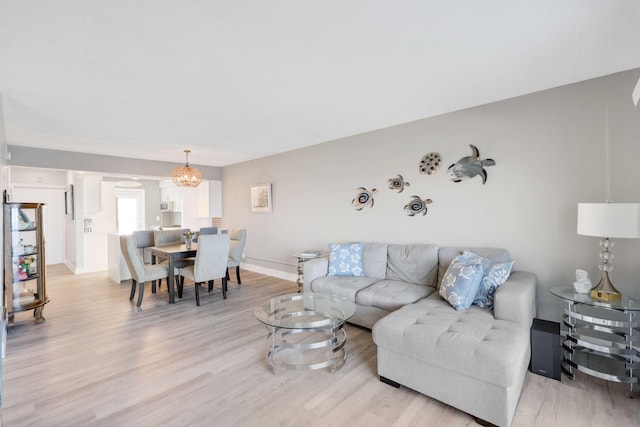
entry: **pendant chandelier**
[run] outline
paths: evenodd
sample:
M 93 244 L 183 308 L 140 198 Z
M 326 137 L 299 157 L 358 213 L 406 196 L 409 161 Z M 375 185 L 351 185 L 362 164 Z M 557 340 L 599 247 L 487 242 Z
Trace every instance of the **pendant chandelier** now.
M 201 180 L 201 175 L 198 169 L 193 167 L 189 166 L 188 160 L 188 156 L 191 150 L 185 149 L 184 151 L 186 154 L 186 165 L 178 167 L 173 171 L 172 178 L 173 182 L 178 186 L 185 187 L 196 187 L 200 184 Z

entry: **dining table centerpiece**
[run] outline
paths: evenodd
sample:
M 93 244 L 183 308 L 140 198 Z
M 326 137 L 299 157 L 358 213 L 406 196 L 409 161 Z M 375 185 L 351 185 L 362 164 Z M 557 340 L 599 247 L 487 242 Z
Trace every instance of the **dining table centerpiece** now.
M 185 241 L 187 249 L 191 249 L 194 233 L 190 231 L 183 233 L 184 238 L 185 236 Z

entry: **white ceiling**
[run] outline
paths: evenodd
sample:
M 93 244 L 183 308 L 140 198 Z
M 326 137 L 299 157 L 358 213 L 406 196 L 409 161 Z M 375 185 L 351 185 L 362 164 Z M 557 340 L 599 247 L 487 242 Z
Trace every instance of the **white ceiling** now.
M 457 0 L 374 1 L 370 0 L 212 0 L 170 1 L 0 0 L 0 90 L 4 106 L 6 134 L 8 144 L 167 161 L 183 161 L 183 149 L 190 147 L 192 164 L 222 166 L 583 80 L 640 67 L 640 2 L 625 0 Z

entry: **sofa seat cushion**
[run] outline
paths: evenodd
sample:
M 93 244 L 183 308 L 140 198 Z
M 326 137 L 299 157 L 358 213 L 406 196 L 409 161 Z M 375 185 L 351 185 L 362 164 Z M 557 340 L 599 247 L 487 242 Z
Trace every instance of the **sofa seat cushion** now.
M 339 296 L 347 299 L 350 301 L 355 301 L 356 293 L 360 290 L 369 286 L 379 280 L 379 279 L 369 277 L 343 276 L 325 276 L 314 279 L 311 283 L 311 291 L 315 293 L 329 294 Z
M 508 387 L 515 383 L 524 359 L 529 357 L 529 329 L 518 326 L 512 322 L 496 320 L 488 310 L 473 306 L 462 312 L 458 312 L 436 294 L 430 297 L 404 307 L 391 313 L 378 321 L 372 329 L 373 339 L 377 345 L 441 368 L 449 370 L 502 387 Z
M 365 288 L 358 291 L 355 298 L 355 302 L 361 305 L 377 307 L 385 310 L 392 311 L 396 310 L 405 305 L 413 303 L 428 296 L 435 291 L 435 287 L 425 286 L 394 280 L 381 280 Z

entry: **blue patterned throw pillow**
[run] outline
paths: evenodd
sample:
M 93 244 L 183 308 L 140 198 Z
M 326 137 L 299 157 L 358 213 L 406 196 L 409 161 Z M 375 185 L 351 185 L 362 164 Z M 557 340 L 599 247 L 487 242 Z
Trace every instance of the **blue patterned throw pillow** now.
M 473 253 L 465 251 L 462 255 L 467 259 L 479 259 L 483 263 L 484 269 L 484 274 L 476 296 L 472 304 L 489 310 L 493 310 L 494 299 L 497 288 L 505 282 L 509 278 L 514 262 L 512 261 L 496 263 L 490 260 Z
M 329 257 L 328 276 L 355 276 L 360 277 L 364 276 L 363 264 L 362 261 L 363 243 L 341 244 L 329 243 Z
M 482 280 L 484 270 L 483 261 L 475 257 L 466 257 L 463 255 L 458 255 L 450 264 L 442 280 L 440 291 L 440 295 L 452 305 L 452 307 L 459 311 L 469 308 L 473 302 L 475 298 Z

